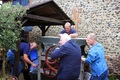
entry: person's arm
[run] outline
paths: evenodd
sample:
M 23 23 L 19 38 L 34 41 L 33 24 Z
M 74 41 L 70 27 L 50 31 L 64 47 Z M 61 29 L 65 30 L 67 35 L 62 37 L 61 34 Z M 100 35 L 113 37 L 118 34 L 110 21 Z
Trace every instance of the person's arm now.
M 58 34 L 58 36 L 59 38 L 61 34 Z
M 25 54 L 24 53 L 23 58 L 26 62 L 30 64 L 34 67 L 37 67 L 37 65 L 30 61 L 27 54 Z
M 70 38 L 77 38 L 78 36 L 78 34 L 77 33 L 68 34 L 72 37 Z M 58 36 L 59 38 L 61 34 L 58 34 Z
M 59 38 L 61 34 L 65 33 L 65 30 L 64 30 L 60 31 L 60 33 L 58 35 Z
M 79 37 L 78 36 L 78 34 L 77 33 L 73 33 L 69 35 L 73 38 Z
M 22 59 L 24 63 L 24 67 L 26 71 L 28 69 L 28 65 L 26 61 L 22 58 Z
M 77 30 L 72 29 L 71 28 L 70 33 L 69 35 L 73 38 L 77 38 L 78 36 L 77 32 L 75 31 Z
M 63 45 L 59 48 L 57 48 L 52 52 L 51 57 L 53 60 L 61 57 L 67 54 L 67 50 L 66 49 Z
M 56 59 L 62 56 L 61 52 L 60 54 L 60 50 L 61 49 L 57 48 L 52 52 L 51 57 L 51 59 L 55 60 Z
M 89 64 L 90 64 L 95 61 L 99 59 L 99 55 L 97 51 L 93 51 L 89 52 L 86 58 L 84 57 L 80 58 L 83 60 L 81 61 L 84 61 Z

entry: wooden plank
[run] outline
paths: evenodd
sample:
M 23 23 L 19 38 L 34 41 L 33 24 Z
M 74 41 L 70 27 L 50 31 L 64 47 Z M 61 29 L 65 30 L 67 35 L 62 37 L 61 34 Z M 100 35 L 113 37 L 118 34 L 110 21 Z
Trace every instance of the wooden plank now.
M 60 20 L 51 18 L 40 16 L 31 14 L 27 14 L 27 16 L 25 17 L 33 19 L 46 21 L 55 23 L 64 24 L 64 22 Z

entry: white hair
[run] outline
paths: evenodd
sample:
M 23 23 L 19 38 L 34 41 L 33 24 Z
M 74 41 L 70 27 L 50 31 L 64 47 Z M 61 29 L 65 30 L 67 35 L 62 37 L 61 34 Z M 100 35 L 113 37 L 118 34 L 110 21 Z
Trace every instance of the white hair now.
M 68 41 L 69 40 L 71 39 L 71 36 L 66 33 L 62 34 L 60 34 L 60 38 L 61 38 Z
M 64 26 L 64 27 L 68 26 L 71 27 L 71 26 L 70 22 L 66 22 Z
M 91 36 L 89 37 L 97 41 L 97 36 L 93 33 L 91 33 L 87 35 Z

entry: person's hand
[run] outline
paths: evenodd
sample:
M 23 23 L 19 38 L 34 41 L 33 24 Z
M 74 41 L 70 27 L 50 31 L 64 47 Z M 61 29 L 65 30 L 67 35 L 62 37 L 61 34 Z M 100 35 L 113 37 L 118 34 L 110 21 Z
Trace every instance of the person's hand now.
M 60 34 L 58 34 L 58 37 L 60 37 Z
M 62 34 L 58 34 L 58 37 L 61 37 Z
M 25 65 L 24 69 L 27 70 L 28 68 L 28 66 L 26 62 Z
M 38 65 L 37 65 L 33 63 L 32 62 L 32 66 L 36 68 Z
M 86 59 L 83 55 L 81 58 L 82 61 L 85 61 Z
M 87 43 L 88 47 L 91 48 L 93 46 Z

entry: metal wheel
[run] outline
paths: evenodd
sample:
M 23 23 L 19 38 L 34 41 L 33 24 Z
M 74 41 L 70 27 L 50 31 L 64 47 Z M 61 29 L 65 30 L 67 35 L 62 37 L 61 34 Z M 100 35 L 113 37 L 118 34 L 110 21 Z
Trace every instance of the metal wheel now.
M 43 71 L 46 76 L 50 78 L 54 78 L 56 76 L 58 69 L 58 60 L 57 59 L 55 60 L 51 60 L 50 56 L 53 51 L 55 47 L 56 46 L 51 46 L 46 52 L 45 57 L 45 61 L 43 65 Z

